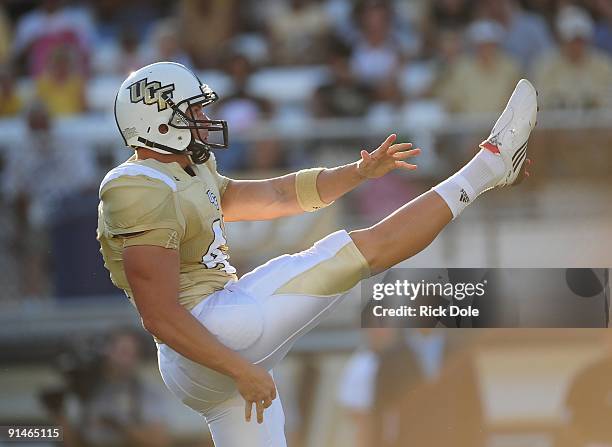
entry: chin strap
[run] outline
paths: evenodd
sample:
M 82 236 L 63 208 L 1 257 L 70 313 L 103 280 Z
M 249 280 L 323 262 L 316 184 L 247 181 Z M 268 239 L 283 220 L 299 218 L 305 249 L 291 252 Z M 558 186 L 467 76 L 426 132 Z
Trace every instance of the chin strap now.
M 196 164 L 202 164 L 206 162 L 210 157 L 210 148 L 205 144 L 197 142 L 192 139 L 192 141 L 187 148 L 186 152 L 188 153 L 192 160 Z
M 165 145 L 148 140 L 142 137 L 138 137 L 138 142 L 139 142 L 149 147 L 153 148 L 160 149 L 169 153 L 176 154 L 183 154 L 184 152 L 185 151 L 178 150 Z

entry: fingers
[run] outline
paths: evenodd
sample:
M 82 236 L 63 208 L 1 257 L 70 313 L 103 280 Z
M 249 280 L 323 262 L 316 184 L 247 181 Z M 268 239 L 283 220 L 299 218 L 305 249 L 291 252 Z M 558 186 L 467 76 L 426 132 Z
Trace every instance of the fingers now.
M 371 156 L 366 150 L 362 150 L 360 154 L 361 154 L 361 157 L 364 162 L 368 162 L 370 161 L 372 157 Z
M 397 138 L 397 134 L 390 134 L 385 140 L 379 147 L 377 150 L 379 149 L 382 151 L 387 151 L 392 144 L 394 143 Z
M 395 141 L 397 137 L 397 135 L 396 134 L 392 134 L 387 137 L 383 143 L 370 154 L 371 158 L 375 160 L 379 158 L 388 151 L 391 146 Z
M 263 419 L 264 407 L 264 402 L 262 401 L 258 401 L 256 404 L 257 421 L 259 424 L 263 423 Z
M 392 154 L 397 152 L 400 151 L 404 151 L 409 149 L 412 148 L 413 144 L 411 143 L 397 143 L 399 144 L 394 144 L 388 148 L 387 152 L 388 154 Z
M 248 423 L 251 419 L 252 409 L 253 402 L 251 401 L 245 401 L 245 419 Z
M 396 159 L 395 164 L 396 168 L 398 168 L 408 170 L 412 170 L 410 171 L 417 169 L 417 165 L 408 163 L 403 161 L 397 161 Z
M 252 406 L 255 402 L 256 407 L 256 411 L 257 421 L 259 424 L 263 423 L 264 410 L 272 405 L 272 399 L 264 399 L 266 400 L 254 402 L 250 401 L 245 402 L 245 420 L 250 423 L 252 412 Z
M 413 145 L 412 143 L 401 143 L 393 144 L 397 138 L 397 134 L 390 134 L 379 147 L 370 153 L 366 150 L 361 150 L 361 157 L 364 162 L 368 163 L 372 161 L 376 161 L 382 159 L 383 157 L 391 155 L 396 159 L 402 159 L 420 154 L 421 150 L 420 148 L 412 149 Z
M 264 399 L 266 400 L 256 402 L 256 405 L 257 421 L 259 424 L 263 423 L 264 413 L 265 409 L 269 408 L 272 404 L 272 399 Z M 246 421 L 248 422 L 250 419 Z
M 272 405 L 272 401 L 276 398 L 276 389 L 274 389 L 269 398 L 256 402 L 250 401 L 245 401 L 245 420 L 250 423 L 252 412 L 252 407 L 254 403 L 256 404 L 256 408 L 257 422 L 261 424 L 263 422 L 263 418 L 264 410 L 268 408 Z
M 419 148 L 412 149 L 412 143 L 403 143 L 399 144 L 396 144 L 390 147 L 385 153 L 380 151 L 380 148 L 373 152 L 371 154 L 364 150 L 361 151 L 361 156 L 364 161 L 376 160 L 380 159 L 385 156 L 391 156 L 396 159 L 401 159 L 418 155 L 421 153 L 421 149 Z
M 399 160 L 419 155 L 421 153 L 421 149 L 420 148 L 416 148 L 411 150 L 399 152 L 394 153 L 392 156 L 394 159 Z

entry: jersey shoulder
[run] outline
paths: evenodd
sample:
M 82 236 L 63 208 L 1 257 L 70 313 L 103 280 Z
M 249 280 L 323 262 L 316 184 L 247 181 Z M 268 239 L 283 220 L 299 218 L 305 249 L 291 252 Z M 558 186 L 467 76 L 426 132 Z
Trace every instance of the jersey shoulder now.
M 113 235 L 139 232 L 159 228 L 169 228 L 182 232 L 183 223 L 174 193 L 177 189 L 176 184 L 171 176 L 143 164 L 133 163 L 125 163 L 110 171 L 103 180 L 100 186 L 101 213 L 107 230 Z
M 218 172 L 217 163 L 215 156 L 212 151 L 209 158 L 204 164 L 210 172 L 216 183 L 219 190 L 221 196 L 223 195 L 228 184 L 230 180 L 228 177 L 222 175 Z

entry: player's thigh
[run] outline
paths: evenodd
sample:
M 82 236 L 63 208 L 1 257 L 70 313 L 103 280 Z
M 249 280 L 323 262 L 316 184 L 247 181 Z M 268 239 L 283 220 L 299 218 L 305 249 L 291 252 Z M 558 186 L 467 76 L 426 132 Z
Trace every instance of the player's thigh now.
M 264 309 L 264 330 L 260 338 L 248 349 L 243 354 L 248 360 L 267 369 L 274 368 L 286 355 L 297 340 L 319 324 L 321 320 L 338 306 L 346 296 L 346 292 L 338 295 L 322 297 L 303 295 L 276 295 L 262 298 L 262 305 Z
M 229 289 L 252 296 L 260 306 L 264 329 L 260 337 L 244 354 L 250 361 L 260 364 L 267 369 L 273 368 L 278 361 L 285 355 L 295 340 L 312 328 L 339 303 L 350 289 L 369 273 L 365 260 L 345 231 L 339 231 L 323 239 L 307 250 L 291 255 L 285 255 L 274 259 L 246 275 L 236 283 L 231 285 Z
M 369 273 L 366 263 L 346 231 L 339 231 L 317 242 L 309 249 L 295 254 L 280 256 L 257 268 L 236 282 L 227 284 L 224 289 L 213 293 L 190 311 L 222 344 L 239 353 L 252 362 L 259 363 L 274 353 L 286 351 L 287 341 L 295 338 L 316 324 L 320 318 L 336 305 L 344 294 Z M 271 369 L 275 364 L 267 364 L 265 369 Z
M 301 252 L 289 255 L 284 255 L 273 259 L 243 276 L 235 285 L 256 298 L 282 294 L 297 294 L 326 297 L 349 291 L 358 281 L 369 275 L 369 268 L 366 261 L 346 231 L 342 230 L 329 235 L 317 242 L 310 248 Z
M 275 399 L 270 407 L 264 410 L 264 420 L 262 424 L 257 424 L 254 406 L 250 423 L 245 421 L 245 403 L 242 397 L 236 394 L 210 411 L 206 418 L 210 430 L 216 447 L 240 447 L 244 446 L 261 447 L 286 447 L 284 428 L 285 420 L 281 402 L 279 396 Z

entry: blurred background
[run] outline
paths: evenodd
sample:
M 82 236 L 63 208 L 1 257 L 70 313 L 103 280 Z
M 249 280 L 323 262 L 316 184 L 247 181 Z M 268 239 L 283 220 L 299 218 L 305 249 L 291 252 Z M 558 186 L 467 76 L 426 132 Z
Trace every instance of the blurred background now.
M 367 183 L 322 212 L 271 222 L 227 224 L 233 263 L 242 274 L 276 255 L 302 249 L 332 230 L 370 225 L 455 171 L 476 152 L 520 77 L 528 77 L 539 91 L 540 113 L 530 144 L 532 178 L 510 191 L 488 194 L 448 228 L 428 249 L 402 265 L 408 267 L 612 267 L 612 149 L 612 0 L 240 0 L 119 1 L 4 0 L 0 2 L 0 318 L 0 424 L 63 424 L 66 446 L 211 446 L 204 421 L 169 395 L 157 373 L 154 343 L 140 327 L 135 311 L 109 281 L 95 240 L 97 185 L 107 171 L 130 156 L 116 129 L 111 108 L 117 88 L 130 71 L 157 60 L 179 61 L 195 70 L 222 98 L 207 114 L 229 121 L 231 149 L 216 154 L 221 173 L 236 178 L 261 178 L 315 165 L 332 166 L 356 160 L 361 148 L 375 148 L 390 131 L 424 149 L 417 172 L 393 174 Z M 541 447 L 612 445 L 612 336 L 605 330 L 360 329 L 360 289 L 354 289 L 342 307 L 300 342 L 274 373 L 286 410 L 289 446 L 434 446 Z

